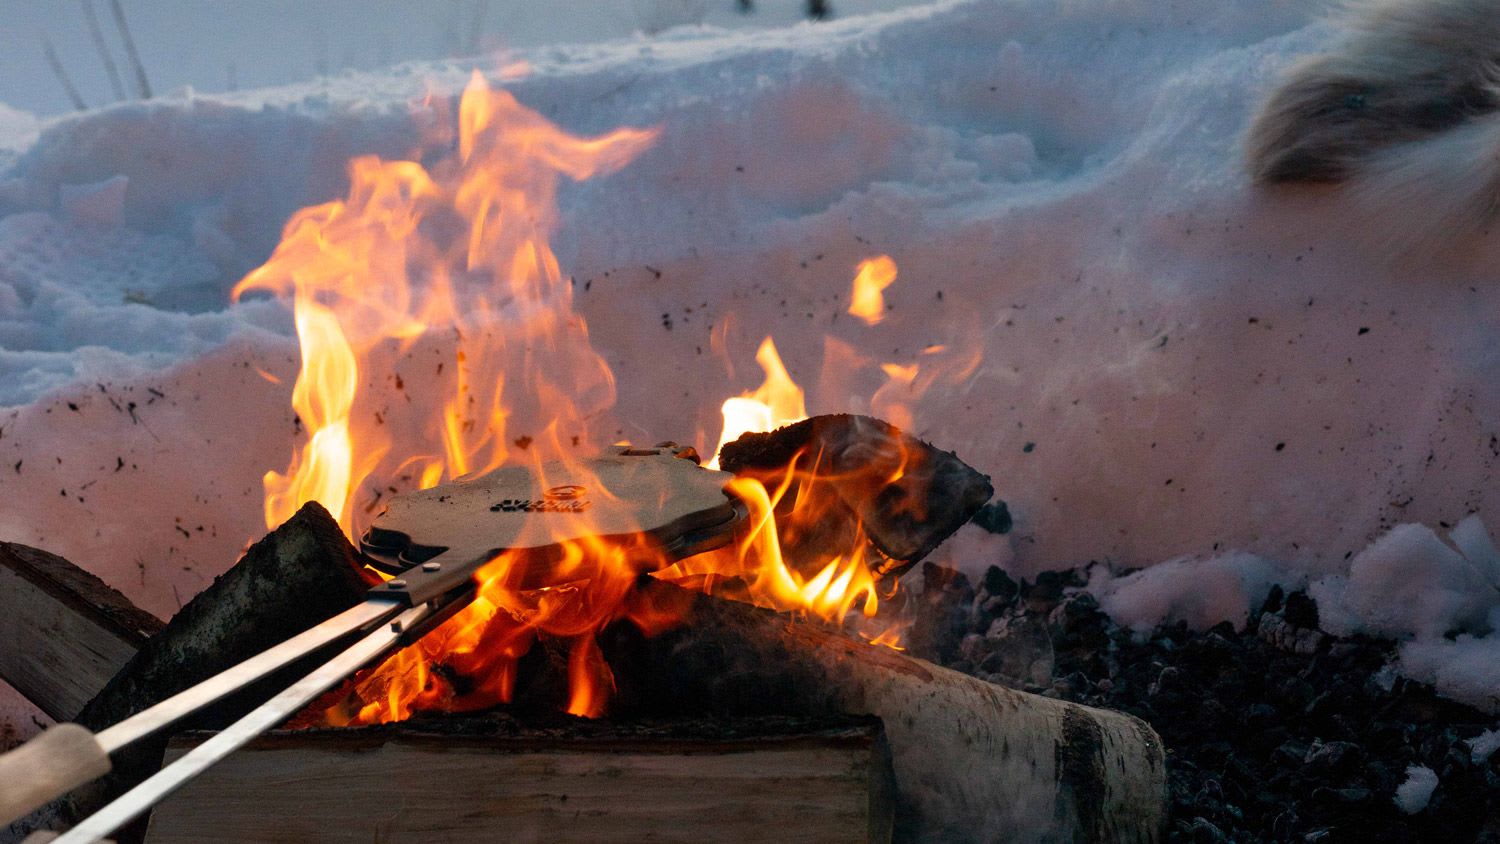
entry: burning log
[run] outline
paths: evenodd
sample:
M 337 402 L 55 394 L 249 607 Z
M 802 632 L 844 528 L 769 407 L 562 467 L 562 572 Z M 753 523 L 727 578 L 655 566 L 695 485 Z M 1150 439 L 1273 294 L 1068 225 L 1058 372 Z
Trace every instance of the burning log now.
M 251 743 L 159 805 L 150 819 L 147 842 L 388 840 L 737 842 L 761 839 L 772 833 L 791 842 L 889 842 L 891 832 L 890 763 L 879 721 L 871 718 L 785 718 L 668 720 L 638 723 L 591 721 L 558 715 L 528 717 L 524 724 L 502 713 L 468 717 L 429 717 L 377 727 L 274 732 Z M 169 762 L 200 743 L 202 733 L 176 737 L 166 751 Z
M 895 826 L 897 840 L 987 841 L 1020 840 L 1156 841 L 1165 816 L 1164 750 L 1155 732 L 1138 718 L 1006 689 L 881 647 L 851 639 L 827 627 L 739 603 L 688 592 L 670 584 L 653 582 L 642 585 L 641 594 L 664 612 L 680 613 L 681 627 L 649 638 L 629 624 L 615 625 L 599 637 L 617 689 L 611 714 L 630 718 L 665 713 L 725 716 L 867 714 L 882 718 L 892 753 L 896 785 Z M 537 675 L 518 680 L 517 701 L 560 694 L 556 661 L 536 660 Z
M 794 520 L 802 529 L 785 533 L 781 541 L 790 560 L 822 558 L 850 550 L 857 542 L 860 528 L 885 559 L 876 569 L 876 575 L 899 575 L 924 557 L 978 512 L 994 493 L 989 479 L 952 454 L 908 435 L 888 423 L 871 417 L 840 414 L 813 417 L 768 433 L 747 433 L 720 449 L 720 467 L 735 474 L 758 478 L 774 489 L 790 465 L 798 487 L 779 503 L 778 510 L 802 507 L 814 509 L 819 517 Z
M 181 609 L 160 632 L 148 640 L 77 716 L 76 722 L 96 732 L 262 651 L 359 602 L 370 585 L 356 553 L 330 515 L 317 503 L 309 503 L 279 528 L 251 547 L 237 564 Z M 114 755 L 113 773 L 93 786 L 74 793 L 73 814 L 81 814 L 155 772 L 166 744 L 166 736 L 144 741 Z M 217 728 L 228 724 L 284 684 L 297 665 L 196 713 L 187 725 L 199 728 Z
M 0 543 L 0 639 L 7 643 L 0 651 L 0 676 L 52 719 L 62 721 L 74 716 L 163 624 L 157 618 L 142 610 L 98 578 L 57 555 L 18 544 Z

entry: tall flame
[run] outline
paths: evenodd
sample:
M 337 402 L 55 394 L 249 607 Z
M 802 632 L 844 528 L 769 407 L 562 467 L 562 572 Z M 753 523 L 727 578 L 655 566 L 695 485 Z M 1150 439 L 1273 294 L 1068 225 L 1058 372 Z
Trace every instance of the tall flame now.
M 588 422 L 613 404 L 614 384 L 609 368 L 589 344 L 586 324 L 572 309 L 572 292 L 547 241 L 556 223 L 556 192 L 560 177 L 581 180 L 621 168 L 653 142 L 655 129 L 620 129 L 595 138 L 577 138 L 564 132 L 502 90 L 491 90 L 476 72 L 460 99 L 456 153 L 429 169 L 414 161 L 385 161 L 369 155 L 351 161 L 348 197 L 294 214 L 270 260 L 238 283 L 234 296 L 258 289 L 292 297 L 303 361 L 292 403 L 309 441 L 295 452 L 287 473 L 267 473 L 266 522 L 274 528 L 310 499 L 323 503 L 352 534 L 366 514 L 353 497 L 369 478 L 377 491 L 424 485 L 502 464 L 514 446 L 536 453 L 585 453 L 595 445 Z M 528 425 L 521 438 L 507 437 L 516 420 Z

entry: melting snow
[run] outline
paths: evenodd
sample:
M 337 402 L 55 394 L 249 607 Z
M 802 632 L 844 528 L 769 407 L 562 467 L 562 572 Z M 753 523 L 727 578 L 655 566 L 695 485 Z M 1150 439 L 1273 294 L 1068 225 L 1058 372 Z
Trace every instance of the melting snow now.
M 1489 759 L 1494 754 L 1496 750 L 1500 750 L 1500 729 L 1486 731 L 1478 736 L 1465 741 L 1470 745 L 1473 760 L 1477 764 L 1481 764 Z
M 1432 769 L 1422 766 L 1408 766 L 1407 771 L 1407 778 L 1396 790 L 1394 801 L 1398 808 L 1408 815 L 1417 814 L 1426 808 L 1439 782 L 1437 775 Z

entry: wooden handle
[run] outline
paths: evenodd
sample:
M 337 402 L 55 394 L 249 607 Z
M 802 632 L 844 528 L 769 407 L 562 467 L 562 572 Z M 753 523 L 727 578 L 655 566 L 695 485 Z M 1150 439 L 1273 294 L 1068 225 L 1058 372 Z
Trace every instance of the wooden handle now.
M 111 765 L 108 753 L 91 732 L 78 724 L 62 723 L 48 729 L 22 746 L 0 756 L 0 827 L 21 818 L 52 800 L 89 781 L 110 771 Z
M 21 844 L 48 844 L 59 837 L 60 833 L 52 831 L 38 831 L 31 834 L 26 838 L 22 840 Z M 115 844 L 114 839 L 101 839 L 97 844 Z

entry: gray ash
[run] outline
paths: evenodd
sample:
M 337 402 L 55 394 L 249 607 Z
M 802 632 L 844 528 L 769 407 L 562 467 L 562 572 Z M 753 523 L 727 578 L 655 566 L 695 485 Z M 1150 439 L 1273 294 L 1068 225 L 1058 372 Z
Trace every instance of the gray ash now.
M 914 654 L 999 684 L 1135 715 L 1152 724 L 1167 745 L 1170 803 L 1167 842 L 1325 842 L 1500 841 L 1500 753 L 1476 762 L 1466 741 L 1493 726 L 1497 718 L 1437 696 L 1429 686 L 1393 677 L 1385 668 L 1395 643 L 1362 637 L 1337 638 L 1317 630 L 1317 606 L 1305 593 L 1274 591 L 1241 632 L 1226 623 L 1200 633 L 1180 624 L 1159 628 L 1142 642 L 1112 623 L 1086 591 L 1082 571 L 1048 572 L 1019 583 L 992 566 L 977 585 L 962 574 L 930 564 L 923 568 L 924 586 L 918 619 L 908 639 Z M 1392 798 L 1413 764 L 1435 771 L 1440 781 L 1426 809 L 1409 816 L 1396 807 Z

